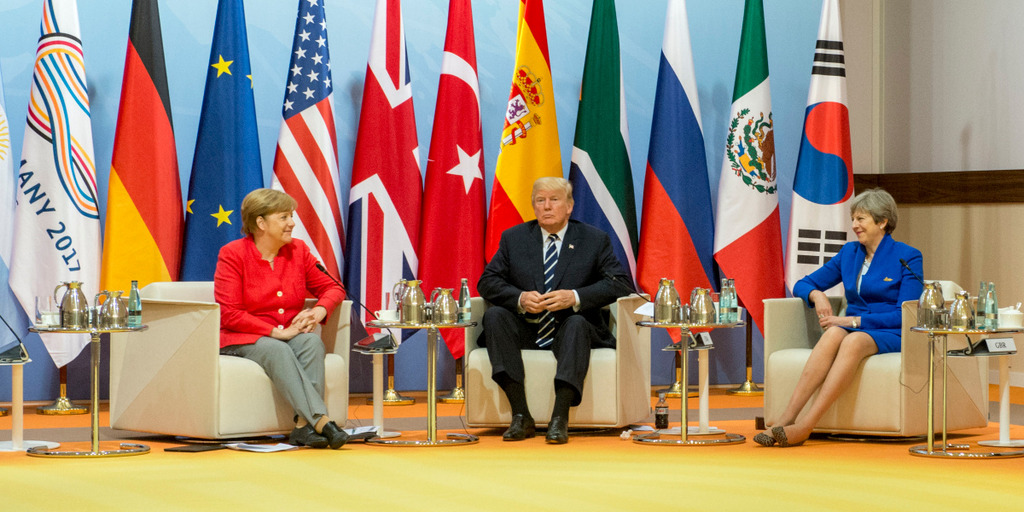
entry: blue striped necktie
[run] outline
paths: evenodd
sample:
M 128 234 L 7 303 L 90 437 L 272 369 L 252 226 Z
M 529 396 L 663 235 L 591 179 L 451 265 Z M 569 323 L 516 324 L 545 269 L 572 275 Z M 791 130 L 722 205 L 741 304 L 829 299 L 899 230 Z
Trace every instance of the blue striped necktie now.
M 553 280 L 558 259 L 558 253 L 556 243 L 559 238 L 556 234 L 550 234 L 547 239 L 548 245 L 545 254 L 544 261 L 545 293 L 552 292 Z M 553 341 L 553 337 L 558 323 L 550 311 L 544 310 L 541 315 L 539 322 L 541 326 L 538 332 L 537 345 L 542 348 L 549 346 Z

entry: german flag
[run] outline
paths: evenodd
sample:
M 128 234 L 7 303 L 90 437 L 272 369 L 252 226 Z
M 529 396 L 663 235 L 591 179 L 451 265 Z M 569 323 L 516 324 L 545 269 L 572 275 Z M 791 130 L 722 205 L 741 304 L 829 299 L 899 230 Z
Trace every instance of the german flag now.
M 502 232 L 510 227 L 535 218 L 530 197 L 534 181 L 541 177 L 563 177 L 549 56 L 542 0 L 520 0 L 515 62 L 515 66 L 501 139 L 501 148 L 497 160 L 485 237 L 485 253 L 488 261 L 497 250 Z
M 133 0 L 128 43 L 109 183 L 101 275 L 101 289 L 129 289 L 131 280 L 138 280 L 140 286 L 157 281 L 178 280 L 183 228 L 182 201 L 157 0 Z

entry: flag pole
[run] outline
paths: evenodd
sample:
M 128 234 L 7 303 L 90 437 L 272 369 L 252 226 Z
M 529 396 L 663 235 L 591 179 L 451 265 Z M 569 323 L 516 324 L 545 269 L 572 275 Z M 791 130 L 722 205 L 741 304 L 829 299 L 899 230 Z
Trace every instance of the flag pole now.
M 683 385 L 681 381 L 682 377 L 682 358 L 681 351 L 676 351 L 674 359 L 675 378 L 675 382 L 668 387 L 659 389 L 652 390 L 651 395 L 654 396 L 658 396 L 662 393 L 665 393 L 666 398 L 680 398 Z M 696 397 L 700 394 L 695 390 L 689 390 L 687 396 L 690 398 Z
M 51 405 L 37 407 L 37 414 L 46 415 L 77 415 L 89 413 L 88 408 L 73 404 L 67 397 L 66 388 L 67 390 L 67 365 L 59 368 L 59 396 Z
M 746 379 L 739 387 L 729 390 L 728 393 L 735 395 L 760 396 L 765 392 L 752 381 L 752 322 L 748 321 L 746 324 Z
M 387 388 L 384 393 L 382 404 L 386 406 L 413 405 L 416 399 L 403 396 L 394 388 L 394 357 L 386 354 L 382 356 L 387 360 L 385 377 L 387 381 Z M 372 405 L 374 402 L 372 397 L 367 398 L 367 405 Z
M 455 372 L 456 384 L 449 394 L 437 398 L 439 403 L 450 404 L 461 404 L 465 403 L 465 392 L 463 388 L 464 357 L 455 359 Z

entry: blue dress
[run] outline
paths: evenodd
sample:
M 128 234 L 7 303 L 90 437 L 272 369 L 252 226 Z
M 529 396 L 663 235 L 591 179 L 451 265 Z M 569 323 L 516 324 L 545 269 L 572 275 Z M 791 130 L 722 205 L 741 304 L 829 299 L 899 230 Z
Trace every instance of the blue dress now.
M 861 331 L 871 336 L 878 348 L 878 353 L 897 352 L 901 346 L 902 302 L 918 299 L 923 289 L 921 282 L 899 262 L 904 259 L 918 276 L 923 275 L 923 260 L 921 252 L 915 248 L 892 239 L 887 233 L 876 250 L 867 272 L 862 279 L 859 293 L 857 289 L 857 279 L 861 271 L 866 255 L 865 248 L 857 241 L 847 242 L 837 254 L 820 268 L 797 282 L 793 289 L 793 295 L 802 298 L 809 307 L 815 307 L 809 300 L 809 294 L 815 290 L 827 290 L 842 282 L 847 302 L 846 315 L 861 317 L 858 329 L 843 327 L 848 331 Z

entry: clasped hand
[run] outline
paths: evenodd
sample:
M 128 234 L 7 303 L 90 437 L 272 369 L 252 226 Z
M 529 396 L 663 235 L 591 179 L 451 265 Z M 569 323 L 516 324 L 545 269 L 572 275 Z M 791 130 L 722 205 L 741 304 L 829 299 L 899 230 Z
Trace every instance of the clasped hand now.
M 271 337 L 287 341 L 302 333 L 308 333 L 313 331 L 316 326 L 325 318 L 327 313 L 325 308 L 321 306 L 315 306 L 311 308 L 304 309 L 295 316 L 289 326 L 283 330 L 275 328 Z
M 546 311 L 556 311 L 569 308 L 575 306 L 575 294 L 570 290 L 554 290 L 543 295 L 536 291 L 528 291 L 523 293 L 520 300 L 523 310 L 529 313 L 537 314 Z

